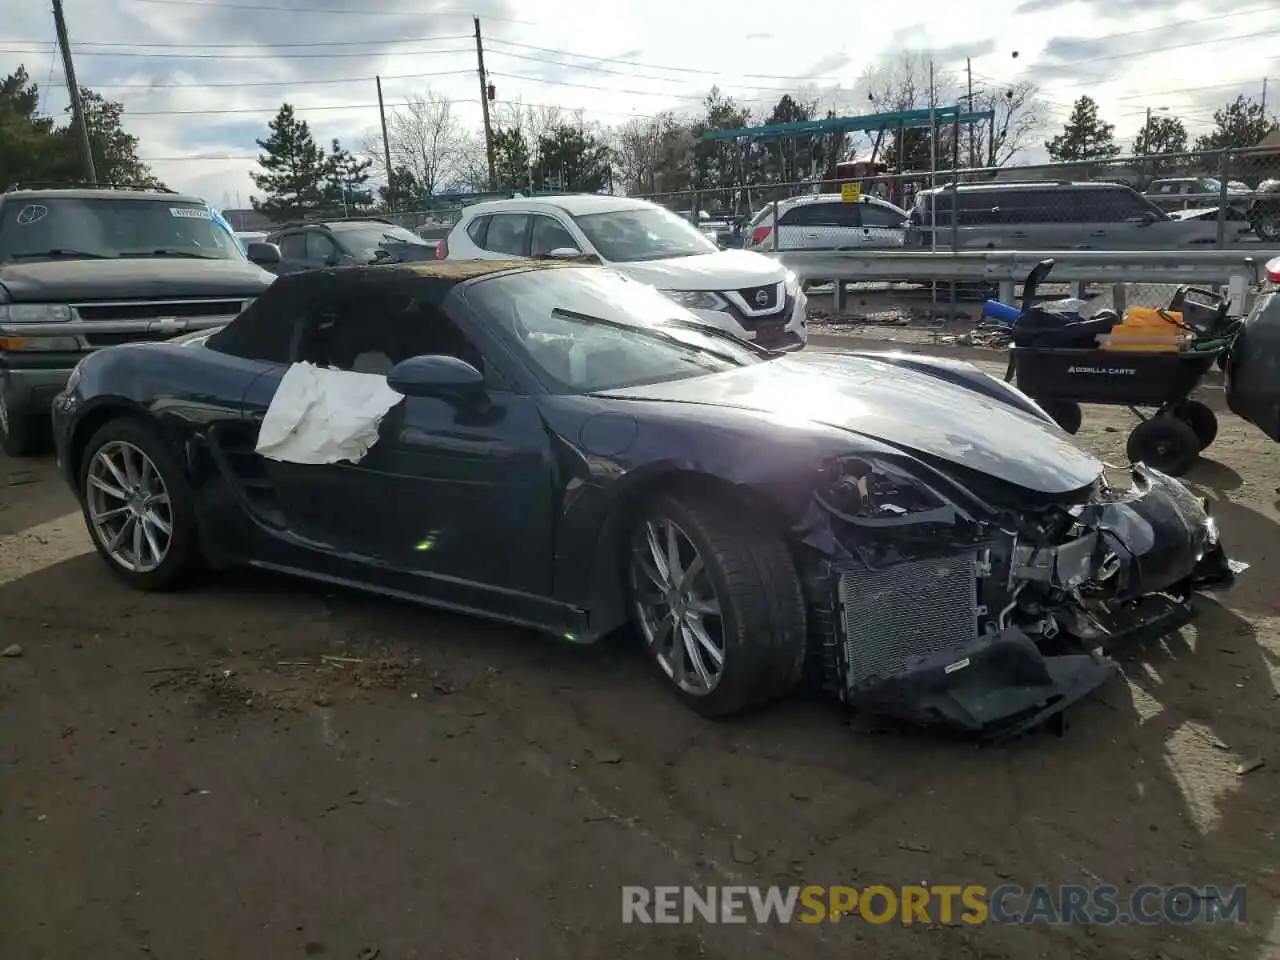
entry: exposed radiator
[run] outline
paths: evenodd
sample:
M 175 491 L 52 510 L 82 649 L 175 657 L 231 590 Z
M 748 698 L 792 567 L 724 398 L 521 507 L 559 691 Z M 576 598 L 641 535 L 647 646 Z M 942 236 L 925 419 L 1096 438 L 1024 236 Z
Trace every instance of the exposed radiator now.
M 858 570 L 842 573 L 838 589 L 849 685 L 856 687 L 872 680 L 900 673 L 917 658 L 965 647 L 976 638 L 979 622 L 977 554 L 966 553 L 953 556 L 908 562 L 878 571 Z

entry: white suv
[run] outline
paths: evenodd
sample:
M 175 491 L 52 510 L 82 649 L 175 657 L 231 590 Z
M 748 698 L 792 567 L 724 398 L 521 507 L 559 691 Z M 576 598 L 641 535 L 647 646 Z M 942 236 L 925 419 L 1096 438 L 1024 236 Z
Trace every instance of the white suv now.
M 704 320 L 739 337 L 773 350 L 798 350 L 807 343 L 806 298 L 793 274 L 772 258 L 741 250 L 723 250 L 682 217 L 651 202 L 621 197 L 587 194 L 492 201 L 469 206 L 441 246 L 437 255 L 448 260 L 503 259 L 590 254 L 625 276 L 654 286 Z
M 775 206 L 770 204 L 761 209 L 751 221 L 745 240 L 746 248 L 759 251 L 780 251 L 826 249 L 884 249 L 903 248 L 909 212 L 878 198 L 865 196 L 857 202 L 844 202 L 838 194 L 817 194 L 789 198 L 776 203 L 777 235 L 775 239 Z

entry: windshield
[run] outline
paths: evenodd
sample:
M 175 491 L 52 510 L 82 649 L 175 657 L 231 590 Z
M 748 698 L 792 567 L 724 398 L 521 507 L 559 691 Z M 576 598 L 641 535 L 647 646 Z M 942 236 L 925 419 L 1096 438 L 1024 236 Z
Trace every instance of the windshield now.
M 214 220 L 208 207 L 198 202 L 171 200 L 145 200 L 133 198 L 74 198 L 50 196 L 26 201 L 7 201 L 0 210 L 0 260 L 37 259 L 44 257 L 103 258 L 170 256 L 243 261 L 244 256 L 232 235 Z
M 578 394 L 704 375 L 763 361 L 761 355 L 750 347 L 715 330 L 703 333 L 704 322 L 649 286 L 599 268 L 557 268 L 497 276 L 469 286 L 465 297 L 531 365 L 541 381 L 553 392 Z
M 331 229 L 354 254 L 365 259 L 372 259 L 378 249 L 386 243 L 406 243 L 421 246 L 425 244 L 422 238 L 399 226 L 378 224 L 361 224 L 359 225 L 332 225 Z
M 576 216 L 575 220 L 597 252 L 607 261 L 624 263 L 680 257 L 718 252 L 717 245 L 679 215 L 659 207 L 637 207 L 609 212 Z

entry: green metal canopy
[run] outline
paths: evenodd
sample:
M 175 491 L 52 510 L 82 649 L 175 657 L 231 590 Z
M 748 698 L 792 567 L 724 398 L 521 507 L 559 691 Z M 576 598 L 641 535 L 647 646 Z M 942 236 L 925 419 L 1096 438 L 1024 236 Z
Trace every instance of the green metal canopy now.
M 754 140 L 824 134 L 846 134 L 852 132 L 928 128 L 933 122 L 940 126 L 962 124 L 967 125 L 994 119 L 994 111 L 962 112 L 957 105 L 930 109 L 908 110 L 858 116 L 848 116 L 735 129 L 708 131 L 699 137 L 700 142 L 741 139 Z

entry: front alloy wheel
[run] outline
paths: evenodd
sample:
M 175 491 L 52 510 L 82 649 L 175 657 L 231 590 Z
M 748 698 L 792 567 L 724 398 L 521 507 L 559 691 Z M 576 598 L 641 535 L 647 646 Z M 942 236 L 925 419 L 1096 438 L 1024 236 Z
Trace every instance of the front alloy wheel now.
M 632 612 L 652 659 L 680 701 L 705 716 L 718 717 L 742 712 L 789 692 L 801 679 L 806 657 L 806 609 L 793 558 L 779 531 L 729 493 L 712 495 L 690 490 L 656 498 L 643 508 L 632 529 L 625 566 Z
M 141 590 L 170 590 L 201 564 L 201 556 L 193 497 L 180 464 L 161 434 L 144 421 L 124 416 L 103 425 L 85 446 L 83 458 L 78 458 L 78 486 L 85 522 L 95 546 L 114 573 Z
M 96 538 L 102 545 L 108 557 L 126 571 L 143 574 L 155 571 L 168 555 L 172 537 L 173 517 L 169 492 L 156 466 L 142 450 L 128 442 L 120 440 L 107 443 L 97 450 L 89 464 L 86 487 L 86 506 L 89 520 Z
M 717 689 L 726 659 L 721 608 L 701 555 L 685 532 L 672 519 L 661 517 L 646 520 L 632 552 L 634 595 L 640 628 L 658 665 L 678 688 L 693 697 L 705 696 Z

